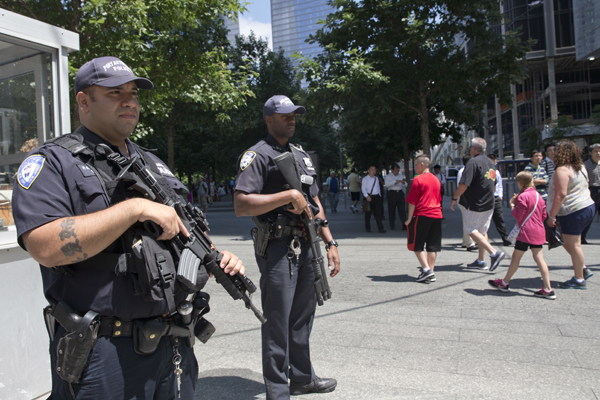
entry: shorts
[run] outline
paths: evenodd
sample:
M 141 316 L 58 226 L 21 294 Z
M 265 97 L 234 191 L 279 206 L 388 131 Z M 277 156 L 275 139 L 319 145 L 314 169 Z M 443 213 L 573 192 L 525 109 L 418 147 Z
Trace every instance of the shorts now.
M 199 196 L 198 200 L 199 200 L 201 210 L 204 211 L 204 210 L 207 206 L 207 199 L 205 195 L 203 196 Z
M 359 201 L 360 199 L 360 192 L 350 192 L 351 194 L 351 200 L 354 201 Z
M 465 209 L 463 216 L 464 217 L 463 222 L 464 230 L 469 234 L 470 234 L 476 231 L 483 235 L 487 234 L 492 218 L 493 212 L 494 210 L 492 209 L 488 211 L 478 212 Z
M 581 235 L 583 231 L 592 221 L 594 217 L 595 211 L 595 204 L 591 204 L 590 206 L 567 215 L 561 216 L 557 216 L 557 220 L 560 222 L 561 228 L 562 233 L 565 234 L 577 236 Z
M 426 242 L 426 248 L 427 252 L 441 252 L 442 228 L 442 219 L 423 216 L 415 216 L 411 221 L 408 227 L 407 246 L 410 251 L 423 251 Z
M 535 248 L 541 248 L 544 246 L 542 245 L 536 245 L 523 242 L 517 240 L 514 246 L 515 250 L 519 250 L 524 252 L 528 250 L 528 248 L 534 249 Z

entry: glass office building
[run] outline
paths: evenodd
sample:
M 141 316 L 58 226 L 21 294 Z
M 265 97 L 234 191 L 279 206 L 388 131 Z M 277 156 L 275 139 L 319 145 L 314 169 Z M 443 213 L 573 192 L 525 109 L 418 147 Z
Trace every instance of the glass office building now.
M 275 52 L 281 47 L 284 51 L 284 55 L 288 57 L 296 52 L 300 53 L 304 56 L 314 57 L 321 52 L 321 48 L 317 43 L 311 44 L 304 42 L 308 37 L 323 26 L 317 23 L 320 20 L 325 20 L 328 14 L 335 10 L 327 4 L 327 0 L 271 0 L 271 14 L 273 41 L 273 48 Z

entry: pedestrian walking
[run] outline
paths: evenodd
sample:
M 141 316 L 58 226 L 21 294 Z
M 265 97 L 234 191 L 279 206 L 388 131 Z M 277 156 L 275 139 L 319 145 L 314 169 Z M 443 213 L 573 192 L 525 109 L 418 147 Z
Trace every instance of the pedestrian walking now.
M 431 162 L 428 156 L 422 155 L 415 159 L 415 171 L 418 176 L 414 178 L 406 200 L 409 204 L 408 220 L 404 223 L 408 226 L 407 245 L 409 250 L 414 252 L 421 266 L 421 272 L 416 281 L 430 283 L 436 281 L 434 270 L 437 253 L 441 251 L 442 229 L 442 214 L 441 203 L 442 199 L 439 179 L 429 171 Z
M 376 175 L 377 170 L 375 166 L 370 166 L 368 170 L 368 175 L 364 176 L 362 180 L 362 193 L 368 205 L 368 210 L 365 210 L 365 228 L 366 232 L 371 232 L 370 220 L 372 214 L 374 217 L 380 234 L 381 233 L 387 233 L 383 226 L 382 220 L 383 212 L 383 205 L 382 192 L 379 183 L 379 179 Z
M 492 217 L 492 220 L 500 236 L 504 246 L 512 246 L 512 243 L 508 239 L 508 235 L 504 218 L 503 213 L 503 187 L 501 174 L 497 167 L 497 158 L 495 154 L 489 154 L 488 157 L 494 162 L 496 169 L 496 174 L 497 182 L 495 187 L 494 198 L 494 209 Z
M 545 169 L 548 179 L 549 183 L 554 174 L 555 170 L 554 156 L 555 152 L 555 145 L 551 143 L 544 145 L 544 150 L 545 156 L 541 163 L 542 167 Z
M 357 208 L 357 205 L 360 200 L 360 193 L 361 189 L 360 182 L 360 177 L 357 173 L 356 168 L 352 168 L 351 173 L 347 179 L 348 187 L 351 198 L 352 204 L 350 208 L 353 213 L 361 211 Z
M 530 163 L 526 166 L 524 170 L 528 171 L 532 174 L 534 181 L 533 181 L 536 189 L 541 196 L 544 201 L 546 201 L 548 195 L 547 190 L 547 186 L 549 181 L 548 176 L 544 167 L 540 164 L 542 160 L 542 155 L 540 151 L 536 150 L 531 152 Z
M 395 231 L 396 210 L 398 214 L 403 231 L 407 229 L 405 223 L 407 219 L 406 214 L 405 195 L 406 181 L 403 173 L 401 172 L 398 164 L 394 163 L 392 167 L 391 173 L 387 174 L 385 178 L 385 187 L 387 188 L 388 206 L 390 229 Z
M 516 220 L 516 226 L 521 227 L 517 238 L 508 270 L 504 278 L 488 281 L 489 285 L 502 292 L 508 292 L 510 281 L 519 267 L 521 259 L 527 250 L 531 249 L 533 257 L 542 277 L 543 287 L 534 293 L 534 296 L 553 300 L 557 297 L 551 287 L 548 267 L 543 257 L 542 246 L 546 241 L 544 222 L 547 217 L 545 203 L 535 188 L 533 176 L 529 171 L 520 171 L 515 178 L 520 192 L 510 199 L 512 214 Z
M 326 181 L 326 192 L 329 205 L 330 209 L 333 213 L 337 213 L 337 207 L 339 199 L 339 180 L 336 176 L 335 171 L 331 171 L 329 176 Z
M 595 203 L 595 210 L 594 217 L 600 210 L 600 143 L 594 143 L 589 148 L 590 157 L 584 164 L 589 180 L 589 188 L 592 199 Z M 581 244 L 588 244 L 587 239 L 587 234 L 591 226 L 592 222 L 590 222 L 583 231 L 581 237 Z
M 550 184 L 547 202 L 548 219 L 547 223 L 552 229 L 559 221 L 564 243 L 563 247 L 571 256 L 574 272 L 574 278 L 558 285 L 562 288 L 587 289 L 586 281 L 594 274 L 585 266 L 585 259 L 581 244 L 581 234 L 593 218 L 595 210 L 595 204 L 591 197 L 588 182 L 587 171 L 582 162 L 579 149 L 572 140 L 563 140 L 555 145 L 555 163 L 556 169 L 552 180 Z
M 464 216 L 465 227 L 474 241 L 478 244 L 478 259 L 466 266 L 469 268 L 474 268 L 484 270 L 494 271 L 505 257 L 505 253 L 496 249 L 489 244 L 487 232 L 490 225 L 494 207 L 494 197 L 496 178 L 496 169 L 494 163 L 485 156 L 486 142 L 483 138 L 477 137 L 471 140 L 470 151 L 472 158 L 466 165 L 458 187 L 451 202 L 451 208 L 454 212 L 454 208 L 459 196 L 461 204 L 465 207 Z M 488 266 L 485 260 L 486 251 L 490 256 L 490 265 Z
M 466 249 L 468 251 L 478 251 L 478 245 L 473 240 L 469 234 L 466 230 L 465 225 L 465 217 L 464 213 L 465 209 L 459 202 L 457 204 L 461 213 L 462 221 L 463 237 L 461 247 Z M 458 189 L 458 184 L 461 180 L 464 169 L 464 167 L 472 157 L 470 154 L 465 154 L 462 158 L 463 167 L 458 170 L 456 182 Z

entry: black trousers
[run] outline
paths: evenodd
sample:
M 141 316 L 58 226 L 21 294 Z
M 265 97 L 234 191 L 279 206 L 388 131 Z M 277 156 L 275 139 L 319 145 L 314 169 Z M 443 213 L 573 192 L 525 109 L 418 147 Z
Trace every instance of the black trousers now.
M 384 229 L 382 221 L 383 215 L 383 198 L 379 195 L 371 195 L 370 210 L 365 212 L 365 228 L 367 231 L 371 231 L 370 223 L 371 215 L 373 214 L 378 227 L 379 231 L 383 231 Z
M 172 400 L 177 399 L 177 379 L 174 373 L 175 367 L 172 361 L 174 354 L 172 338 L 168 336 L 162 337 L 155 352 L 148 355 L 140 355 L 134 352 L 133 337 L 104 337 L 98 339 L 88 358 L 88 365 L 82 375 L 80 382 L 72 384 L 75 400 L 84 399 L 159 399 Z M 187 346 L 184 340 L 180 340 L 178 350 L 182 358 L 180 366 L 182 370 L 180 392 L 180 399 L 193 399 L 198 378 L 198 365 L 193 349 Z M 68 383 L 60 378 L 56 372 L 57 348 L 60 338 L 65 335 L 65 329 L 59 326 L 54 339 L 50 344 L 50 367 L 52 375 L 52 392 L 48 400 L 57 400 L 72 399 Z
M 591 196 L 595 203 L 595 213 L 594 215 L 599 212 L 600 208 L 600 187 L 590 187 Z M 590 222 L 590 223 L 583 231 L 581 236 L 581 240 L 585 240 L 588 232 L 591 226 L 592 222 Z
M 389 222 L 391 228 L 395 228 L 396 210 L 398 211 L 398 215 L 401 223 L 403 225 L 407 219 L 405 209 L 405 195 L 403 191 L 388 190 L 388 202 Z
M 278 240 L 271 240 L 263 257 L 255 255 L 261 273 L 260 284 L 263 313 L 268 321 L 261 326 L 263 375 L 266 388 L 266 400 L 289 400 L 290 396 L 288 381 L 304 384 L 311 382 L 316 378 L 310 359 L 309 339 L 312 328 L 316 306 L 316 294 L 314 288 L 314 274 L 311 262 L 312 251 L 307 241 L 301 240 L 301 253 L 298 259 L 294 258 L 290 262 L 286 257 L 292 237 L 288 236 Z
M 494 210 L 492 217 L 492 219 L 499 234 L 503 242 L 508 240 L 507 238 L 508 234 L 506 230 L 506 227 L 503 215 L 502 199 L 498 197 L 495 197 Z

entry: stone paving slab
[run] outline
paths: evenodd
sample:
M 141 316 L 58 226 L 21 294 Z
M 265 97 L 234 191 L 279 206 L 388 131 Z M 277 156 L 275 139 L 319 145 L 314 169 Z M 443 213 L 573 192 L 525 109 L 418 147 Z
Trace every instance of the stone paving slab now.
M 385 220 L 386 234 L 364 232 L 364 216 L 338 206 L 338 214 L 327 214 L 334 236 L 339 243 L 343 271 L 329 282 L 334 296 L 317 309 L 311 343 L 311 357 L 318 376 L 337 378 L 338 386 L 333 393 L 304 395 L 297 399 L 345 400 L 430 399 L 600 399 L 600 224 L 594 224 L 588 236 L 591 245 L 583 246 L 588 266 L 598 271 L 588 282 L 588 291 L 557 289 L 557 283 L 569 279 L 573 274 L 569 255 L 563 249 L 543 250 L 557 298 L 553 301 L 532 297 L 541 285 L 539 272 L 530 254 L 526 254 L 511 284 L 511 293 L 505 294 L 488 287 L 487 280 L 502 277 L 510 262 L 511 247 L 503 247 L 492 223 L 489 234 L 493 245 L 507 253 L 507 257 L 495 273 L 465 269 L 478 255 L 461 248 L 461 219 L 459 210 L 452 212 L 444 199 L 443 248 L 436 262 L 436 283 L 416 284 L 418 261 L 406 247 L 406 232 L 389 230 L 389 221 Z M 226 292 L 211 280 L 206 289 L 211 295 L 211 312 L 206 316 L 218 329 L 207 344 L 195 344 L 200 370 L 196 399 L 210 400 L 231 399 L 249 400 L 265 398 L 261 367 L 260 323 L 241 301 L 233 301 Z M 212 238 L 218 248 L 231 250 L 243 260 L 249 277 L 258 285 L 260 275 L 255 262 L 249 233 L 253 225 L 250 218 L 237 218 L 229 208 L 216 213 L 209 211 Z M 506 227 L 513 228 L 514 220 L 505 208 Z M 260 308 L 260 293 L 256 293 L 253 300 Z

